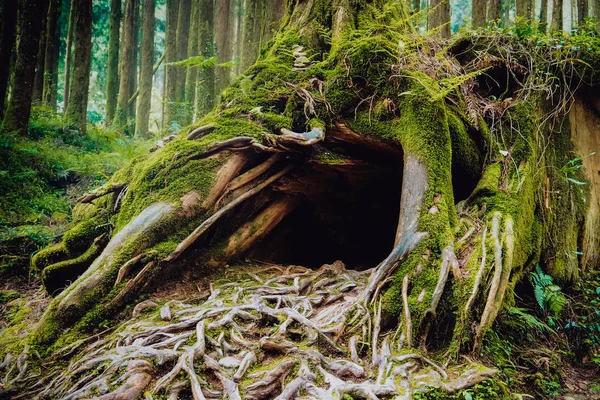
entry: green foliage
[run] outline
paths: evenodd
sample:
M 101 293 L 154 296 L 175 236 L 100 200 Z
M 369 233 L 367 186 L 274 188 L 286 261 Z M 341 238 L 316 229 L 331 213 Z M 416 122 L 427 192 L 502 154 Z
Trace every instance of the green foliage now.
M 552 317 L 556 317 L 560 314 L 567 303 L 567 299 L 561 291 L 559 286 L 554 284 L 552 276 L 545 274 L 542 270 L 540 266 L 537 266 L 535 271 L 530 273 L 529 276 L 530 281 L 533 287 L 536 300 L 541 309 L 549 312 Z

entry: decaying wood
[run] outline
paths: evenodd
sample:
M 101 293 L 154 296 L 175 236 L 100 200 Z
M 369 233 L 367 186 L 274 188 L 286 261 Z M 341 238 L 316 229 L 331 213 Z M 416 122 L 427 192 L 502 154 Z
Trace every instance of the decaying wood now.
M 187 137 L 187 140 L 194 140 L 202 137 L 214 131 L 215 127 L 213 124 L 208 124 L 199 127 L 190 132 Z
M 78 202 L 86 204 L 86 203 L 90 203 L 94 200 L 109 194 L 122 191 L 121 190 L 128 185 L 121 183 L 110 183 L 99 188 L 93 191 L 86 194 L 79 199 Z
M 214 184 L 212 186 L 211 190 L 202 205 L 202 209 L 206 210 L 213 206 L 216 201 L 223 193 L 233 178 L 235 178 L 244 166 L 248 160 L 248 154 L 245 152 L 241 153 L 236 153 L 230 156 L 223 166 L 219 170 L 217 173 Z

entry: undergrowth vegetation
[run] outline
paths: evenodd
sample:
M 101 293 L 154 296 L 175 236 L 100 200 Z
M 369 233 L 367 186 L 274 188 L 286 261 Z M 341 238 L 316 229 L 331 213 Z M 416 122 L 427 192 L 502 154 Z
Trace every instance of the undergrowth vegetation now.
M 104 184 L 114 172 L 135 156 L 148 150 L 149 144 L 132 140 L 115 131 L 101 127 L 91 127 L 86 134 L 64 125 L 62 118 L 44 108 L 34 108 L 27 138 L 8 133 L 0 136 L 0 254 L 0 272 L 10 271 L 11 267 L 26 267 L 31 254 L 60 236 L 70 223 L 72 207 L 83 193 L 90 188 Z

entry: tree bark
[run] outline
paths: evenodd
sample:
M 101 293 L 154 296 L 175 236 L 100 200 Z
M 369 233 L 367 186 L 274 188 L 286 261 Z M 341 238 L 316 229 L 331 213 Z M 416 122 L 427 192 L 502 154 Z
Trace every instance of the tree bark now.
M 563 31 L 563 0 L 553 0 L 552 13 L 551 30 L 556 31 Z
M 589 5 L 588 0 L 577 0 L 577 20 L 578 26 L 581 26 L 584 20 L 584 19 L 588 18 L 589 14 Z
M 177 101 L 177 67 L 169 64 L 177 61 L 177 28 L 179 9 L 179 0 L 167 0 L 166 5 L 166 49 L 167 53 L 166 60 L 166 89 L 165 87 L 166 97 L 162 99 L 166 106 L 163 129 L 169 129 L 176 116 L 174 103 Z
M 548 21 L 548 0 L 541 0 L 541 2 L 539 20 L 542 26 L 544 33 L 547 29 Z
M 451 34 L 450 19 L 450 7 L 449 0 L 431 0 L 431 7 L 432 9 L 429 15 L 429 29 L 435 29 L 439 30 L 439 36 L 442 38 L 449 38 Z
M 486 22 L 486 0 L 472 0 L 472 24 L 473 28 L 485 27 Z
M 219 63 L 225 63 L 231 61 L 232 53 L 230 31 L 230 1 L 228 0 L 218 1 L 216 6 L 215 23 L 215 30 L 214 35 Z M 231 72 L 229 68 L 223 67 L 218 67 L 216 70 L 216 92 L 218 93 L 229 84 Z
M 242 31 L 242 38 L 243 48 L 241 59 L 242 67 L 243 71 L 253 64 L 258 53 L 258 46 L 260 42 L 260 34 L 256 32 L 257 23 L 261 18 L 259 4 L 259 0 L 245 0 L 244 15 Z
M 72 48 L 74 33 L 75 18 L 76 2 L 75 0 L 70 0 L 69 23 L 67 34 L 66 43 L 65 62 L 64 75 L 64 96 L 63 109 L 65 112 L 68 106 L 71 79 L 72 61 Z
M 31 108 L 35 75 L 41 30 L 42 21 L 48 5 L 46 0 L 22 0 L 19 5 L 18 26 L 17 56 L 11 82 L 12 92 L 10 102 L 4 116 L 3 128 L 8 131 L 15 131 L 22 135 L 27 133 L 28 124 Z
M 110 26 L 108 52 L 107 72 L 106 111 L 105 124 L 111 125 L 115 117 L 119 88 L 119 67 L 120 37 L 121 9 L 121 0 L 111 0 L 110 7 L 111 12 L 110 19 Z
M 139 97 L 137 105 L 136 120 L 136 136 L 145 138 L 149 137 L 149 116 L 151 104 L 153 73 L 154 53 L 155 11 L 155 0 L 143 0 L 142 34 L 141 61 Z
M 528 20 L 532 19 L 533 13 L 533 5 L 532 0 L 516 0 L 515 7 L 515 14 L 518 19 L 520 17 Z
M 188 125 L 193 122 L 195 113 L 194 110 L 196 103 L 196 88 L 199 69 L 193 66 L 189 66 L 186 68 L 185 85 L 185 115 L 184 124 Z M 199 6 L 200 8 L 200 0 L 192 0 L 190 29 L 187 53 L 189 57 L 195 56 L 199 55 L 199 26 L 201 23 Z
M 132 43 L 132 58 L 130 72 L 131 77 L 130 80 L 130 90 L 129 92 L 130 100 L 133 93 L 137 90 L 139 82 L 138 81 L 138 62 L 140 50 L 139 43 L 139 36 L 141 23 L 140 8 L 140 0 L 134 0 L 134 11 L 133 9 L 134 17 Z M 136 103 L 135 99 L 132 101 L 128 101 L 129 106 L 128 115 L 131 120 L 135 121 Z M 132 129 L 132 135 L 135 131 L 135 128 Z
M 15 32 L 17 17 L 17 2 L 13 0 L 2 0 L 0 3 L 0 21 L 1 25 L 0 38 L 0 60 L 4 60 L 0 64 L 0 120 L 2 120 L 4 113 L 5 103 L 8 93 L 8 87 L 13 50 L 15 42 Z
M 132 76 L 131 72 L 133 59 L 134 45 L 134 13 L 135 9 L 134 4 L 135 0 L 126 0 L 125 4 L 123 24 L 123 29 L 120 46 L 119 75 L 120 80 L 119 85 L 119 91 L 117 107 L 114 124 L 121 128 L 126 127 L 129 116 L 129 99 L 131 96 L 131 82 Z
M 199 51 L 200 55 L 207 59 L 216 56 L 216 45 L 214 39 L 214 32 L 215 28 L 214 24 L 215 12 L 213 0 L 200 0 Z M 216 96 L 215 77 L 215 67 L 211 67 L 203 69 L 198 72 L 198 81 L 202 83 L 197 86 L 196 101 L 197 116 L 200 117 L 209 112 L 213 107 Z
M 597 30 L 599 30 L 600 32 L 600 0 L 594 0 L 593 5 L 593 16 L 594 16 L 596 20 L 596 24 Z
M 58 25 L 62 4 L 62 0 L 50 0 L 50 4 L 48 13 L 46 30 L 48 37 L 45 54 L 44 67 L 45 71 L 42 96 L 44 105 L 56 112 L 57 94 L 58 64 L 60 49 L 60 26 Z
M 32 102 L 35 104 L 41 104 L 43 96 L 43 92 L 45 69 L 45 62 L 47 42 L 50 34 L 47 30 L 47 22 L 50 9 L 48 6 L 41 22 L 41 29 L 37 60 L 36 73 L 34 81 L 33 94 Z M 47 4 L 52 0 L 47 0 Z
M 76 2 L 75 26 L 74 30 L 73 81 L 75 84 L 70 85 L 69 103 L 65 113 L 65 120 L 69 123 L 75 124 L 82 132 L 86 133 L 87 111 L 91 62 L 92 32 L 92 0 L 78 0 Z
M 502 17 L 502 1 L 500 0 L 491 0 L 489 4 L 489 7 L 487 11 L 487 20 L 490 21 L 500 21 Z M 501 26 L 501 24 L 498 25 Z
M 190 39 L 191 3 L 192 0 L 180 0 L 177 27 L 177 60 L 180 61 L 185 60 L 188 56 L 188 42 Z M 186 72 L 187 68 L 183 67 L 177 67 L 176 72 L 176 108 L 176 120 L 179 126 L 185 126 L 185 110 L 187 106 L 185 103 L 185 86 Z

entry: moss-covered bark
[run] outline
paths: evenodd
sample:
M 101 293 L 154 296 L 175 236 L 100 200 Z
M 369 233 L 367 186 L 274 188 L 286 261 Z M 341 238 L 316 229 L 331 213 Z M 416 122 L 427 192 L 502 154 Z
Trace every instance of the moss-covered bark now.
M 137 105 L 136 120 L 135 128 L 137 137 L 149 137 L 149 120 L 152 92 L 154 53 L 155 10 L 155 5 L 153 0 L 145 0 L 143 4 L 142 29 L 141 63 L 140 74 L 139 96 Z
M 0 4 L 1 10 L 0 14 L 2 15 L 0 39 L 0 59 L 7 61 L 0 63 L 0 119 L 2 119 L 4 115 L 5 103 L 8 93 L 7 94 L 10 72 L 12 53 L 15 41 L 15 32 L 17 16 L 17 2 L 7 0 L 3 0 Z
M 119 89 L 119 71 L 120 35 L 121 13 L 121 0 L 111 0 L 110 7 L 111 12 L 110 17 L 110 26 L 108 52 L 107 71 L 107 86 L 106 97 L 107 101 L 106 108 L 106 120 L 107 124 L 111 124 L 114 119 L 117 106 L 118 93 Z

